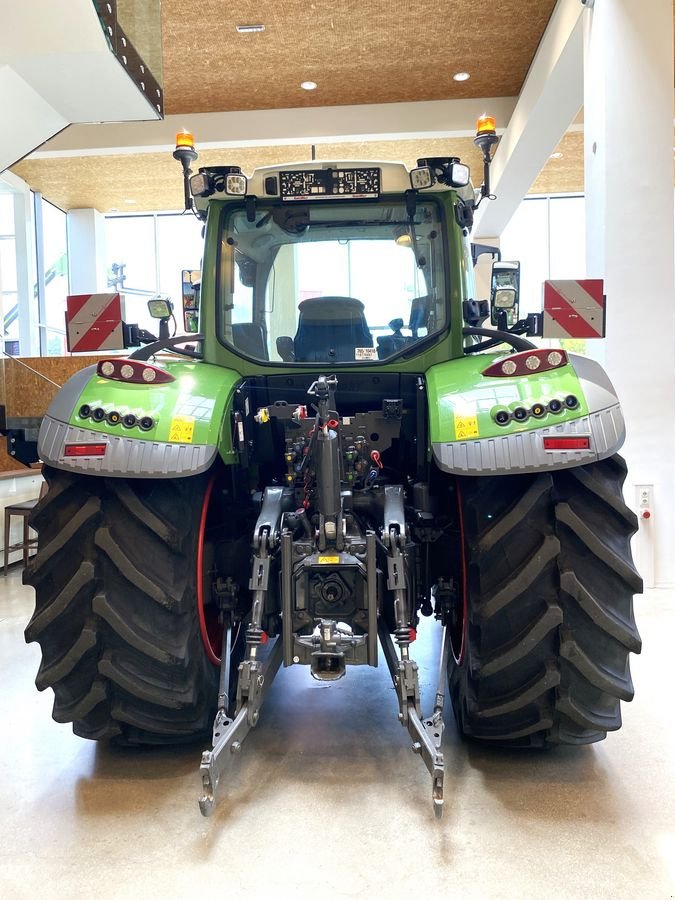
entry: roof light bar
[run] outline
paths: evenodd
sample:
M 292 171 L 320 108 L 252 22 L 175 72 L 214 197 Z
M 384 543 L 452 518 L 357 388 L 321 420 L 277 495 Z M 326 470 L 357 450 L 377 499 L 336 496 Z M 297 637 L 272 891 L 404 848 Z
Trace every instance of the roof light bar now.
M 222 192 L 229 195 L 238 196 L 246 196 L 248 178 L 242 174 L 240 166 L 214 166 L 200 168 L 199 173 L 190 177 L 190 191 L 194 197 L 205 197 L 210 196 L 216 192 Z

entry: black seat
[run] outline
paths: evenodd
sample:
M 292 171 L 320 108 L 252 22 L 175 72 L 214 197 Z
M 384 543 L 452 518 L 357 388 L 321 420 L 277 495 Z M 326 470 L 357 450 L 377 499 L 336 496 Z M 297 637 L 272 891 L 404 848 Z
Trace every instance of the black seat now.
M 232 337 L 234 346 L 247 356 L 258 359 L 265 360 L 269 359 L 267 346 L 262 325 L 258 323 L 237 323 L 232 325 Z
M 355 298 L 338 296 L 308 298 L 299 304 L 299 314 L 298 328 L 294 340 L 295 360 L 305 362 L 348 362 L 357 360 L 356 348 L 373 348 L 373 339 L 365 319 L 363 303 Z

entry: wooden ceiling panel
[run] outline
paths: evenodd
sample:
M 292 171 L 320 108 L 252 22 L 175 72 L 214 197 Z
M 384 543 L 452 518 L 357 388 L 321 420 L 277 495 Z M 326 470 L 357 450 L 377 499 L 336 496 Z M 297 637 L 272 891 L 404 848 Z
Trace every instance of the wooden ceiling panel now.
M 169 152 L 139 154 L 26 159 L 11 170 L 61 209 L 95 208 L 105 213 L 115 209 L 121 212 L 176 210 L 182 209 L 183 198 L 180 167 Z M 357 142 L 316 145 L 318 159 L 353 160 L 401 160 L 411 169 L 419 157 L 449 155 L 458 156 L 471 167 L 473 181 L 477 186 L 482 180 L 482 158 L 470 138 Z M 288 146 L 233 148 L 201 151 L 195 169 L 200 165 L 240 165 L 247 174 L 262 166 L 311 159 L 311 147 L 308 143 Z M 583 133 L 568 133 L 557 149 L 564 154 L 561 159 L 551 159 L 533 185 L 530 193 L 583 191 Z
M 554 154 L 562 153 L 560 158 L 550 158 L 529 190 L 530 194 L 573 193 L 582 193 L 584 189 L 584 131 L 575 131 L 566 133 L 556 149 Z
M 183 209 L 183 186 L 180 166 L 170 153 L 149 153 L 70 157 L 46 159 L 26 159 L 11 169 L 51 202 L 65 210 L 76 208 L 95 208 L 102 212 L 116 211 L 131 213 L 139 211 L 178 210 Z M 239 165 L 248 173 L 256 167 L 310 157 L 312 149 L 308 146 L 259 147 L 202 151 L 193 169 L 196 173 L 198 165 Z
M 339 4 L 331 0 L 248 0 L 227 4 L 220 0 L 163 0 L 162 12 L 165 109 L 167 114 L 259 109 L 323 106 L 518 95 L 556 0 L 392 0 L 343 0 Z M 236 24 L 265 24 L 263 33 L 238 34 Z M 451 78 L 458 70 L 471 73 L 470 81 L 458 83 Z M 309 93 L 298 86 L 307 79 L 318 83 L 318 89 Z

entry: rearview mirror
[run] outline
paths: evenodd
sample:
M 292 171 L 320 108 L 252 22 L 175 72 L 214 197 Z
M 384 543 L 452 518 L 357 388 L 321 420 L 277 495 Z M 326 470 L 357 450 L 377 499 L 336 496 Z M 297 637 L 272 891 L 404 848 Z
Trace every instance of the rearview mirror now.
M 201 277 L 201 270 L 182 270 L 182 296 L 184 327 L 186 334 L 197 333 L 199 329 L 199 300 Z
M 519 319 L 519 298 L 520 262 L 495 261 L 492 267 L 490 304 L 491 310 L 491 321 L 493 325 L 503 328 L 515 325 Z

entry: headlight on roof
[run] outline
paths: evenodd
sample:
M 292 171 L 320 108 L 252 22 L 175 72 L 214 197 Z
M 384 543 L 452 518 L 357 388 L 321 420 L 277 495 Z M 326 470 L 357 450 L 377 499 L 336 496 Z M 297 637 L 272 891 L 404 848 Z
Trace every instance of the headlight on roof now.
M 421 190 L 429 188 L 434 184 L 435 179 L 431 169 L 428 165 L 410 170 L 410 181 L 412 189 Z
M 463 187 L 469 184 L 470 174 L 469 166 L 456 162 L 451 164 L 450 168 L 449 179 L 452 186 L 457 187 Z
M 203 196 L 207 196 L 213 193 L 208 173 L 204 172 L 193 175 L 190 179 L 190 190 L 193 197 Z
M 247 179 L 245 175 L 241 174 L 227 174 L 225 181 L 225 193 L 229 195 L 237 195 L 242 196 L 246 194 L 247 186 Z

